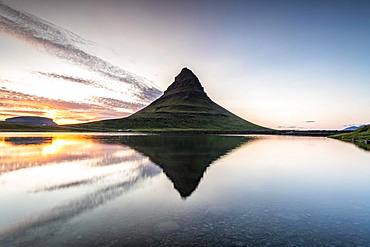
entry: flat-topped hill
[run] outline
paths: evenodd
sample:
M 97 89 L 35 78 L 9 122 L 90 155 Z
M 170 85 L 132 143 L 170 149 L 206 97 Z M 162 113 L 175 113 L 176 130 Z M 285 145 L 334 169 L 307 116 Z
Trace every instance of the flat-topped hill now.
M 44 117 L 32 116 L 18 116 L 20 117 L 7 118 L 4 123 L 21 125 L 32 126 L 42 127 L 47 126 L 57 126 L 57 125 L 52 119 Z

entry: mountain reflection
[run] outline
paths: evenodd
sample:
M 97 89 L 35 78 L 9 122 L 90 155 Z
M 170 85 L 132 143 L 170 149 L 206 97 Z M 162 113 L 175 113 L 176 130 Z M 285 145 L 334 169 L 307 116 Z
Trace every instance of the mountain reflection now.
M 187 135 L 183 136 L 173 135 L 151 135 L 149 136 L 122 136 L 118 138 L 120 143 L 122 143 L 149 157 L 152 162 L 159 166 L 171 181 L 175 189 L 180 193 L 181 197 L 185 198 L 191 195 L 196 189 L 207 168 L 215 161 L 248 141 L 253 140 L 249 137 L 239 136 L 198 135 Z
M 31 168 L 58 163 L 68 163 L 72 164 L 88 162 L 90 167 L 119 165 L 123 163 L 138 162 L 147 157 L 156 165 L 160 167 L 174 185 L 174 187 L 180 194 L 184 198 L 188 197 L 197 187 L 207 168 L 216 160 L 245 143 L 252 140 L 252 137 L 236 136 L 196 135 L 150 135 L 96 136 L 62 135 L 57 134 L 52 136 L 4 137 L 0 140 L 0 155 L 1 161 L 0 174 L 27 168 Z M 115 174 L 115 169 L 109 174 L 100 174 L 91 178 L 84 178 L 62 184 L 52 185 L 36 191 L 49 191 L 69 188 L 75 186 L 90 184 Z

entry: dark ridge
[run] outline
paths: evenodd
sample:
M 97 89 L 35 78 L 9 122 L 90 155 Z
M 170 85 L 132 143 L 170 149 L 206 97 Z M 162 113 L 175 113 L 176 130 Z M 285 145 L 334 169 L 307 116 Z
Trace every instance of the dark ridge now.
M 44 117 L 30 116 L 18 116 L 20 117 L 7 118 L 5 121 L 6 123 L 23 125 L 34 126 L 57 126 L 57 125 L 52 119 Z
M 167 96 L 172 94 L 188 92 L 196 92 L 201 94 L 202 95 L 206 95 L 202 86 L 199 80 L 193 72 L 187 68 L 183 68 L 180 73 L 180 74 L 175 77 L 175 81 L 168 87 L 163 96 Z

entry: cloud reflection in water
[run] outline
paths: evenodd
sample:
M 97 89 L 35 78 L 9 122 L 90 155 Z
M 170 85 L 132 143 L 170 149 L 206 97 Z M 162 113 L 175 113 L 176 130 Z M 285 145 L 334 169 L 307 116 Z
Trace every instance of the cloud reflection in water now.
M 138 186 L 142 181 L 160 174 L 161 170 L 150 162 L 145 156 L 123 145 L 106 144 L 99 142 L 88 136 L 68 136 L 56 135 L 52 137 L 19 137 L 13 138 L 5 137 L 0 140 L 0 151 L 1 167 L 0 183 L 3 190 L 17 188 L 17 193 L 32 197 L 36 194 L 54 193 L 49 196 L 57 196 L 65 190 L 71 190 L 71 196 L 64 196 L 57 204 L 50 207 L 40 206 L 43 210 L 38 214 L 17 220 L 15 224 L 0 230 L 0 240 L 6 243 L 12 239 L 21 237 L 27 232 L 42 229 L 45 234 L 49 234 L 52 227 L 63 223 L 74 217 L 87 211 L 92 210 L 120 196 Z M 38 239 L 31 239 L 31 244 Z

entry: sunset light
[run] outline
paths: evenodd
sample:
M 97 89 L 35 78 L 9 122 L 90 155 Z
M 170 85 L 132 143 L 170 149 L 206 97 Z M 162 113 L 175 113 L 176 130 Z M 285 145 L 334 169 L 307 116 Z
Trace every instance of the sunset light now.
M 167 0 L 0 0 L 0 247 L 52 247 L 56 246 L 91 247 L 146 247 L 319 246 L 370 246 L 370 0 L 195 0 L 183 1 Z

